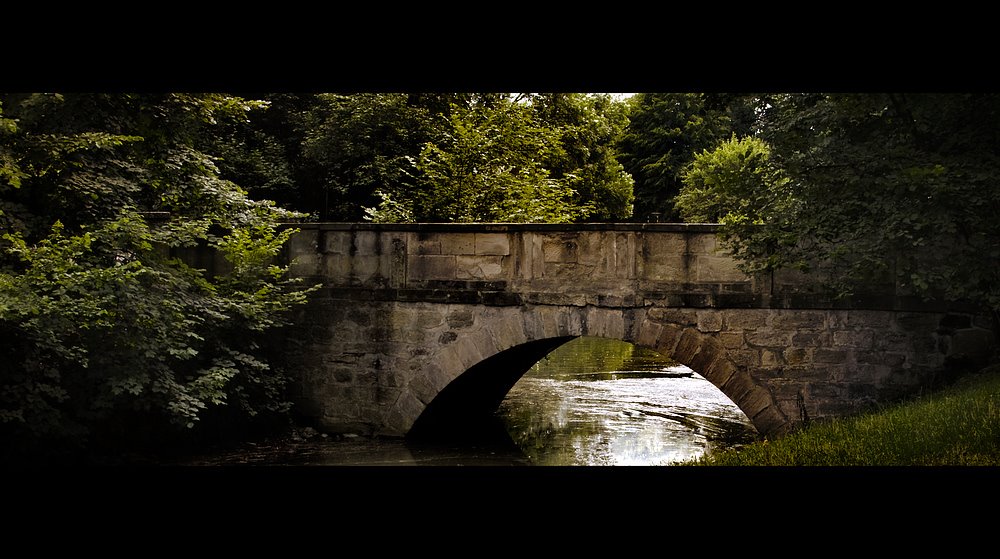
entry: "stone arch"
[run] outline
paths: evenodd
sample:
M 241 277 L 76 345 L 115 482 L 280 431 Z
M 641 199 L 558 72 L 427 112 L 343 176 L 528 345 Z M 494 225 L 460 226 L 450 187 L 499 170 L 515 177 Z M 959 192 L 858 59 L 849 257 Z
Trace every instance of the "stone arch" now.
M 523 373 L 549 352 L 564 343 L 587 332 L 615 328 L 619 335 L 624 335 L 624 323 L 621 310 L 613 311 L 592 307 L 536 305 L 518 307 L 476 307 L 477 327 L 458 332 L 447 338 L 447 343 L 439 344 L 432 357 L 418 374 L 411 379 L 382 421 L 387 430 L 386 434 L 406 435 L 431 404 L 443 393 L 448 397 L 447 389 L 468 373 L 476 376 L 498 374 L 496 370 L 505 360 L 515 364 L 513 368 L 523 367 L 504 390 L 507 376 L 489 385 L 477 385 L 475 389 L 484 392 L 475 397 L 476 401 L 488 403 L 494 400 L 498 391 L 502 390 L 501 399 Z
M 723 346 L 713 333 L 701 331 L 696 327 L 651 320 L 644 309 L 610 308 L 591 306 L 547 306 L 493 307 L 481 321 L 481 327 L 457 337 L 454 342 L 441 347 L 422 373 L 413 379 L 387 414 L 384 423 L 395 434 L 405 435 L 426 421 L 442 424 L 468 413 L 478 405 L 493 411 L 512 386 L 535 363 L 557 347 L 576 337 L 589 336 L 617 339 L 653 349 L 697 371 L 742 409 L 760 434 L 769 435 L 784 433 L 790 429 L 790 422 L 780 411 L 770 391 L 756 383 L 747 370 L 733 363 Z M 438 405 L 444 410 L 438 420 L 426 419 Z M 467 403 L 461 403 L 463 389 L 469 399 Z M 452 404 L 442 404 L 439 398 L 452 399 Z
M 733 362 L 726 349 L 713 332 L 703 332 L 696 326 L 656 320 L 648 316 L 639 323 L 634 339 L 626 340 L 643 347 L 648 347 L 689 367 L 704 377 L 715 386 L 742 410 L 760 434 L 766 436 L 787 433 L 793 425 L 781 411 L 771 392 L 754 380 L 749 371 Z

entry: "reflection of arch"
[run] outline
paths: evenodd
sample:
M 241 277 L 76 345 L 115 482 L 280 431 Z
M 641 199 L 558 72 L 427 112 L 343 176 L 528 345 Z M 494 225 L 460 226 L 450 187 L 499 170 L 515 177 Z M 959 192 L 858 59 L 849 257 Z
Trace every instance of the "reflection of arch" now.
M 713 334 L 704 333 L 695 328 L 651 321 L 640 311 L 591 307 L 571 307 L 541 306 L 499 309 L 476 330 L 460 334 L 453 342 L 442 346 L 433 363 L 421 378 L 411 382 L 408 412 L 397 406 L 395 423 L 402 432 L 417 435 L 438 430 L 451 431 L 473 428 L 472 421 L 489 417 L 516 382 L 535 363 L 557 347 L 578 336 L 591 336 L 617 339 L 652 349 L 695 370 L 718 388 L 743 411 L 761 434 L 770 435 L 786 432 L 790 425 L 774 401 L 770 392 L 756 383 L 747 370 L 734 364 L 726 350 Z

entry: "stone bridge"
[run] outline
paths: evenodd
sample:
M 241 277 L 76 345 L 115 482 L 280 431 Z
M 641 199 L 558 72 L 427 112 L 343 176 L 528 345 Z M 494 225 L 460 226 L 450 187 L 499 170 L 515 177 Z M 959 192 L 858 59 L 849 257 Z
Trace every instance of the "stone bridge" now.
M 299 410 L 327 432 L 396 435 L 466 423 L 491 414 L 520 376 L 550 351 L 579 335 L 615 338 L 653 349 L 699 372 L 739 406 L 762 435 L 776 437 L 808 421 L 847 415 L 921 391 L 955 368 L 987 358 L 996 347 L 992 321 L 969 308 L 928 304 L 903 293 L 894 283 L 870 287 L 850 299 L 837 299 L 825 293 L 818 278 L 792 271 L 748 278 L 716 244 L 716 226 L 692 224 L 421 224 L 399 225 L 303 223 L 285 250 L 294 274 L 324 286 L 274 342 L 286 366 L 296 373 L 294 397 Z

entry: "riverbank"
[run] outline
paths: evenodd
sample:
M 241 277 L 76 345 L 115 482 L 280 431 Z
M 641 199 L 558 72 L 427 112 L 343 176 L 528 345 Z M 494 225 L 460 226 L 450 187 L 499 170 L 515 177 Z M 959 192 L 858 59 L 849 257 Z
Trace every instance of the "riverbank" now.
M 994 365 L 963 377 L 954 384 L 937 392 L 924 395 L 908 402 L 887 407 L 875 413 L 816 424 L 773 441 L 764 440 L 732 450 L 715 453 L 683 464 L 694 466 L 1000 466 L 1000 365 Z

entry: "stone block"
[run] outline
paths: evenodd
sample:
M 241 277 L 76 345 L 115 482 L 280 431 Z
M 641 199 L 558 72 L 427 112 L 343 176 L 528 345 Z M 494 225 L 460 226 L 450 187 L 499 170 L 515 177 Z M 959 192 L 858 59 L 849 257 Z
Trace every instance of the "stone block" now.
M 791 336 L 791 344 L 795 347 L 822 347 L 829 346 L 833 335 L 829 332 L 825 331 L 823 332 L 796 333 Z
M 494 280 L 504 278 L 503 257 L 499 256 L 457 256 L 455 262 L 456 268 L 455 276 L 457 279 L 474 280 Z
M 950 355 L 959 355 L 977 357 L 987 357 L 995 350 L 996 342 L 994 335 L 991 331 L 980 329 L 968 329 L 958 331 L 952 336 L 950 348 Z
M 620 310 L 592 307 L 587 307 L 586 315 L 587 335 L 616 339 L 622 339 L 625 334 L 625 328 L 623 314 Z
M 639 332 L 634 342 L 636 344 L 645 347 L 656 349 L 658 340 L 664 325 L 645 319 L 640 324 Z
M 669 324 L 664 324 L 661 328 L 658 340 L 655 345 L 654 349 L 663 355 L 679 360 L 674 353 L 684 331 L 683 328 Z
M 316 254 L 318 251 L 318 242 L 319 240 L 318 231 L 314 230 L 301 230 L 289 238 L 287 246 L 291 257 L 293 258 L 300 255 L 309 254 Z
M 764 325 L 769 315 L 777 311 L 766 310 L 762 309 L 726 309 L 720 311 L 724 320 L 724 327 L 726 331 L 756 330 Z
M 525 333 L 520 310 L 506 314 L 501 318 L 493 321 L 494 326 L 492 330 L 500 348 L 504 350 L 511 348 L 529 341 Z
M 832 337 L 833 346 L 842 347 L 851 347 L 859 349 L 868 349 L 874 346 L 875 335 L 873 330 L 859 330 L 855 331 L 837 331 L 833 332 Z
M 648 310 L 648 317 L 652 320 L 657 322 L 666 323 L 682 326 L 693 326 L 697 324 L 699 319 L 699 315 L 696 311 L 670 308 L 655 307 Z
M 717 387 L 721 386 L 728 382 L 731 376 L 736 373 L 738 369 L 736 365 L 727 357 L 718 359 L 709 367 L 699 373 Z
M 764 388 L 759 386 L 755 386 L 744 395 L 741 402 L 736 403 L 748 418 L 753 418 L 758 416 L 765 410 L 774 405 L 773 399 L 770 392 Z
M 405 435 L 409 431 L 413 424 L 426 408 L 426 404 L 415 395 L 409 391 L 402 391 L 392 405 L 386 415 L 385 428 L 384 434 L 399 436 Z
M 702 337 L 697 352 L 689 361 L 689 367 L 697 372 L 707 371 L 717 359 L 724 355 L 725 351 L 721 346 L 717 340 L 709 337 Z
M 505 256 L 510 254 L 510 243 L 507 234 L 503 233 L 475 233 L 475 255 L 494 255 Z
M 729 257 L 723 256 L 697 256 L 694 261 L 694 270 L 693 277 L 694 281 L 710 283 L 750 281 L 749 277 L 737 268 L 736 261 Z
M 792 331 L 765 329 L 761 329 L 756 331 L 746 333 L 745 338 L 748 344 L 761 347 L 773 347 L 784 348 L 791 345 Z
M 724 348 L 731 349 L 736 349 L 744 347 L 744 334 L 741 332 L 720 332 L 717 337 Z
M 719 386 L 720 390 L 736 404 L 740 405 L 746 395 L 756 387 L 756 385 L 750 376 L 746 374 L 734 374 L 723 385 Z
M 906 332 L 925 333 L 931 333 L 937 331 L 939 327 L 941 319 L 939 313 L 896 313 L 895 317 L 895 321 L 899 329 Z
M 476 249 L 476 244 L 477 234 L 471 233 L 451 233 L 440 235 L 439 239 L 441 254 L 450 255 L 472 255 L 479 254 Z
M 413 281 L 442 279 L 455 279 L 457 267 L 455 256 L 429 256 L 408 256 L 408 281 Z
M 323 247 L 319 249 L 327 254 L 348 256 L 352 254 L 351 247 L 352 246 L 350 233 L 345 231 L 325 231 L 323 234 Z
M 355 231 L 351 233 L 351 254 L 358 256 L 375 256 L 381 253 L 380 233 L 373 231 Z
M 719 246 L 716 234 L 712 233 L 686 233 L 686 246 L 688 253 L 696 255 L 717 255 L 721 256 L 722 252 Z
M 446 317 L 446 321 L 449 328 L 458 329 L 469 328 L 475 324 L 475 314 L 471 308 L 465 307 L 457 307 L 449 311 Z
M 723 317 L 721 313 L 717 311 L 697 311 L 697 327 L 700 332 L 718 332 L 722 330 L 723 322 Z
M 442 254 L 442 249 L 440 240 L 437 238 L 431 238 L 416 241 L 415 246 L 415 250 L 412 251 L 412 254 L 419 255 L 438 255 Z
M 641 279 L 659 283 L 664 282 L 684 282 L 688 281 L 689 273 L 688 262 L 686 257 L 682 255 L 667 255 L 652 259 L 647 259 L 641 262 L 641 270 L 640 277 Z
M 813 360 L 816 363 L 844 363 L 848 358 L 848 351 L 840 349 L 818 348 L 814 351 Z
M 779 367 L 784 364 L 783 354 L 779 349 L 778 351 L 767 349 L 762 349 L 760 355 L 761 363 L 761 367 L 767 369 L 771 369 Z
M 846 318 L 846 326 L 872 329 L 879 330 L 885 330 L 889 328 L 893 321 L 893 313 L 884 311 L 850 310 L 852 311 L 844 311 Z
M 782 355 L 785 363 L 789 365 L 798 365 L 811 360 L 811 349 L 792 347 L 785 349 Z
M 289 275 L 292 277 L 314 277 L 321 276 L 323 272 L 321 265 L 322 260 L 319 254 L 313 252 L 308 253 L 303 253 L 294 257 L 289 266 Z M 325 278 L 322 279 L 329 281 Z
M 543 257 L 545 263 L 576 263 L 578 256 L 578 246 L 575 240 L 569 239 L 565 240 L 558 238 L 549 238 L 544 240 L 543 245 Z
M 824 311 L 802 310 L 775 310 L 771 317 L 770 325 L 776 329 L 794 330 L 807 329 L 820 329 L 824 327 L 826 320 L 826 314 Z
M 685 328 L 682 333 L 673 352 L 673 357 L 678 361 L 685 363 L 690 363 L 699 350 L 702 340 L 702 335 L 692 328 Z
M 761 364 L 760 350 L 752 349 L 742 349 L 738 350 L 732 350 L 727 353 L 729 357 L 735 365 L 748 368 L 760 368 Z

